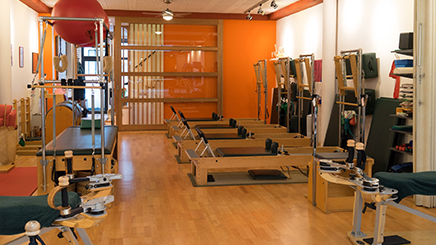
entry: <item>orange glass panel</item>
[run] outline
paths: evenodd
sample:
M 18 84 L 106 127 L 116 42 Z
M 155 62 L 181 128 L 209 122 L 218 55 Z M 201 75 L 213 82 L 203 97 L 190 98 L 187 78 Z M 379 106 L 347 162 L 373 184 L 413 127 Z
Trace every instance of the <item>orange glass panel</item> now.
M 209 103 L 165 103 L 164 108 L 164 117 L 165 119 L 169 119 L 173 113 L 172 112 L 169 106 L 173 106 L 176 111 L 180 111 L 188 118 L 212 118 L 212 113 L 217 112 L 217 104 L 213 102 Z
M 213 77 L 164 77 L 164 97 L 167 98 L 217 98 L 217 79 Z
M 164 46 L 192 46 L 213 47 L 217 47 L 217 26 L 211 25 L 169 25 L 165 24 L 163 29 L 164 39 Z
M 217 53 L 213 51 L 164 51 L 164 72 L 217 72 Z

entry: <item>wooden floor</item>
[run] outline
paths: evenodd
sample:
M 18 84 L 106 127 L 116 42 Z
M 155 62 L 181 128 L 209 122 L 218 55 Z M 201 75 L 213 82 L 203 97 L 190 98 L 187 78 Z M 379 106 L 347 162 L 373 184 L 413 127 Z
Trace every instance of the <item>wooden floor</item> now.
M 325 214 L 306 200 L 307 184 L 262 185 L 215 187 L 193 187 L 187 175 L 190 170 L 190 164 L 178 164 L 175 158 L 176 150 L 171 140 L 166 138 L 164 132 L 119 132 L 119 170 L 125 177 L 117 183 L 115 189 L 115 201 L 111 208 L 107 219 L 99 226 L 87 230 L 94 244 L 190 244 L 239 244 L 291 244 L 295 245 L 342 244 L 351 244 L 346 233 L 352 229 L 352 212 L 344 212 Z M 386 221 L 386 232 L 405 232 L 418 235 L 411 244 L 435 244 L 436 224 L 389 206 Z M 363 231 L 373 231 L 375 212 L 369 212 L 364 215 Z M 47 233 L 43 237 L 47 244 L 67 244 L 63 240 L 59 240 L 54 233 Z M 36 165 L 36 159 L 32 157 L 20 157 L 17 162 L 17 168 L 22 164 L 27 166 Z M 422 209 L 436 216 L 435 210 Z M 11 237 L 0 237 L 1 244 Z M 410 204 L 412 199 L 408 198 L 402 202 Z

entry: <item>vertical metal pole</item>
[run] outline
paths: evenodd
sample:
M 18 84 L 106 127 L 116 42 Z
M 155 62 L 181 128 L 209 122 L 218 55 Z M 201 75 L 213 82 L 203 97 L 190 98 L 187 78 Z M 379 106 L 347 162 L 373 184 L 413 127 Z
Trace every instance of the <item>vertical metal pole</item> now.
M 355 192 L 354 206 L 353 213 L 353 229 L 351 233 L 354 237 L 362 237 L 366 236 L 361 230 L 362 213 L 363 203 L 363 199 L 362 195 L 360 191 L 356 189 Z
M 304 93 L 298 88 L 296 88 L 300 91 L 298 91 L 299 95 L 298 102 L 298 134 L 302 134 L 301 129 L 301 122 L 303 106 L 302 103 L 303 105 L 303 100 L 302 98 Z
M 41 166 L 42 164 L 43 184 L 43 192 L 47 192 L 47 175 L 46 168 L 48 161 L 47 163 L 46 156 L 46 145 L 45 132 L 46 134 L 45 126 L 46 122 L 45 121 L 45 89 L 41 88 L 41 121 L 41 127 L 42 155 L 42 159 L 40 162 Z M 41 48 L 40 61 L 41 70 L 40 75 L 40 82 L 44 83 L 44 66 L 42 61 L 44 53 L 43 52 L 43 48 Z M 43 31 L 43 22 L 44 21 L 40 20 L 40 37 L 41 47 L 43 47 L 44 38 Z
M 374 237 L 373 244 L 378 245 L 379 245 L 383 244 L 384 240 L 384 232 L 386 213 L 387 205 L 383 202 L 377 202 L 376 207 L 376 214 L 374 232 Z
M 313 55 L 312 53 L 310 62 L 311 70 L 311 82 L 312 86 L 311 90 L 312 92 L 311 96 L 312 100 L 312 126 L 311 124 L 312 130 L 312 140 L 313 148 L 312 181 L 312 205 L 316 207 L 316 182 L 317 184 L 316 178 L 317 174 L 316 173 L 317 165 L 315 159 L 316 155 L 317 139 L 317 124 L 318 102 L 318 96 L 315 92 L 314 66 L 314 53 Z M 308 69 L 308 67 L 305 68 Z
M 101 123 L 100 127 L 101 137 L 101 157 L 100 161 L 102 165 L 102 174 L 105 174 L 105 166 L 106 162 L 105 155 L 104 150 L 105 152 L 105 137 L 104 116 L 104 99 L 105 95 L 104 90 L 104 85 L 105 85 L 103 77 L 103 45 L 104 21 L 102 18 L 99 22 L 100 52 L 100 63 L 96 63 L 100 66 L 99 72 L 100 76 L 100 86 L 101 86 L 100 90 L 101 98 L 100 97 L 101 105 L 101 112 L 100 110 L 101 118 Z
M 316 188 L 317 164 L 315 160 L 316 156 L 316 147 L 317 141 L 316 143 L 317 130 L 316 126 L 317 116 L 317 98 L 313 97 L 313 114 L 312 112 L 313 117 L 312 119 L 314 127 L 313 128 L 313 152 L 312 171 L 312 205 L 315 206 L 317 205 L 316 200 Z
M 95 144 L 95 99 L 94 90 L 92 90 L 91 93 L 91 124 L 92 142 L 93 152 L 94 154 Z
M 291 97 L 291 93 L 290 74 L 290 68 L 291 58 L 287 58 L 286 63 L 286 69 L 285 76 L 286 74 L 285 81 L 285 85 L 287 88 L 287 105 L 286 120 L 287 132 L 290 133 L 290 107 L 292 103 Z
M 362 137 L 361 142 L 364 143 L 365 143 L 365 130 L 366 110 L 366 104 L 365 85 L 365 80 L 363 76 L 362 78 L 362 70 L 363 72 L 362 65 L 362 58 L 363 52 L 360 48 L 359 51 L 359 61 L 358 65 L 360 70 L 359 70 L 361 85 L 361 97 L 359 97 L 359 100 L 361 100 L 359 104 L 361 105 L 362 109 L 362 133 Z
M 267 71 L 267 61 L 266 59 L 262 62 L 264 62 L 264 79 L 263 83 L 264 87 L 264 95 L 265 99 L 264 104 L 264 124 L 266 124 L 267 116 L 267 108 L 268 98 L 268 94 L 267 90 L 268 90 Z

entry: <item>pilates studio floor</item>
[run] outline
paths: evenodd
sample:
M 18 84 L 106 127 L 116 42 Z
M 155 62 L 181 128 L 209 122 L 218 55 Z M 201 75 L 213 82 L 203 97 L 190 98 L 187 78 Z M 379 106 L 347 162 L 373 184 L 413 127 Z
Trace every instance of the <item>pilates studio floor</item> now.
M 115 202 L 109 210 L 109 216 L 101 225 L 87 230 L 94 244 L 202 244 L 275 244 L 311 245 L 316 244 L 351 244 L 346 233 L 352 229 L 352 212 L 341 212 L 325 214 L 306 200 L 307 184 L 289 184 L 212 187 L 193 187 L 187 175 L 190 170 L 190 164 L 178 164 L 174 156 L 176 152 L 171 139 L 167 139 L 163 132 L 119 132 L 119 171 L 125 178 L 115 184 Z M 402 232 L 413 235 L 412 244 L 434 244 L 436 237 L 436 224 L 392 207 L 388 207 L 385 232 Z M 375 211 L 364 214 L 362 231 L 373 231 Z M 64 239 L 58 239 L 53 231 L 42 236 L 47 244 L 67 244 Z M 36 157 L 18 157 L 16 166 L 36 166 Z M 0 236 L 0 245 L 13 237 L 11 236 Z M 418 208 L 435 216 L 436 209 Z M 407 198 L 402 204 L 412 205 L 412 198 Z

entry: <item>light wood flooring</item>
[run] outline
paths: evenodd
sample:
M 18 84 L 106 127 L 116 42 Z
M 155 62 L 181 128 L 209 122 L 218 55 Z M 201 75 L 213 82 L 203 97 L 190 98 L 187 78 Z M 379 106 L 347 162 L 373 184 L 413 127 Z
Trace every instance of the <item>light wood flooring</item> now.
M 171 140 L 166 138 L 164 132 L 119 132 L 119 170 L 125 177 L 115 185 L 115 202 L 109 210 L 109 217 L 100 225 L 87 230 L 94 244 L 190 244 L 238 244 L 275 244 L 309 245 L 326 244 L 351 244 L 346 233 L 352 229 L 352 212 L 342 212 L 325 214 L 306 200 L 307 184 L 260 185 L 215 187 L 193 187 L 187 175 L 190 170 L 190 164 L 178 164 L 175 158 L 176 150 Z M 436 224 L 392 207 L 388 207 L 386 222 L 386 232 L 406 232 L 416 236 L 411 244 L 435 244 Z M 362 230 L 372 234 L 375 212 L 366 212 L 362 226 Z M 23 156 L 18 159 L 17 166 L 36 166 L 36 158 Z M 54 233 L 47 233 L 43 237 L 47 244 L 67 244 L 62 240 L 58 239 Z M 419 208 L 436 216 L 435 210 Z M 408 198 L 401 203 L 412 205 L 411 198 Z M 0 244 L 11 237 L 0 237 Z

